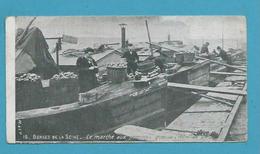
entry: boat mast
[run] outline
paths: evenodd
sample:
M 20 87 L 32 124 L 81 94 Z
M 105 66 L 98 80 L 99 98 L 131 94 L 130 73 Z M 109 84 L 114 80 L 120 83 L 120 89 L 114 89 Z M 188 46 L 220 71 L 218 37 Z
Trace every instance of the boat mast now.
M 150 45 L 149 44 L 151 55 L 152 57 L 153 55 L 153 53 L 151 43 L 150 32 L 149 31 L 148 22 L 149 21 L 145 20 L 146 27 L 149 41 Z
M 224 20 L 222 23 L 222 33 L 221 38 L 222 44 L 222 48 L 224 51 L 224 32 L 223 34 L 224 28 Z

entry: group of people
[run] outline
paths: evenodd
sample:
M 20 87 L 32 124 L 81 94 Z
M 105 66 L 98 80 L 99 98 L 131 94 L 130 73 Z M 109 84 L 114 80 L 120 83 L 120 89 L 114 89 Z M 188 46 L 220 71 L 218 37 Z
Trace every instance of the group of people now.
M 219 46 L 216 47 L 217 51 L 215 50 L 213 50 L 213 54 L 222 58 L 222 60 L 226 60 L 228 59 L 227 52 Z M 200 53 L 201 54 L 209 55 L 210 54 L 209 51 L 209 47 L 208 49 L 209 45 L 209 42 L 207 42 L 203 44 L 201 48 Z M 199 48 L 195 46 L 194 48 L 198 51 L 199 51 Z
M 85 52 L 84 56 L 78 58 L 76 64 L 78 71 L 79 76 L 80 92 L 85 92 L 90 90 L 94 88 L 98 85 L 96 74 L 98 73 L 98 67 L 96 61 L 91 57 L 90 53 L 94 51 L 90 50 L 87 50 L 87 49 L 83 52 Z M 139 57 L 137 53 L 130 46 L 125 53 L 122 56 L 122 58 L 125 58 L 127 63 L 127 72 L 128 74 L 132 73 L 134 76 L 138 67 Z M 223 60 L 227 60 L 228 57 L 226 52 L 222 48 L 218 46 L 217 49 L 218 53 L 214 50 L 213 49 L 213 54 L 220 56 Z M 209 51 L 208 46 L 209 48 L 209 43 L 207 42 L 201 47 L 200 52 L 200 54 L 210 55 Z M 157 57 L 158 58 L 154 58 L 155 65 L 159 67 L 163 73 L 164 67 L 163 63 L 161 59 Z M 196 47 L 196 50 L 199 51 L 199 47 Z

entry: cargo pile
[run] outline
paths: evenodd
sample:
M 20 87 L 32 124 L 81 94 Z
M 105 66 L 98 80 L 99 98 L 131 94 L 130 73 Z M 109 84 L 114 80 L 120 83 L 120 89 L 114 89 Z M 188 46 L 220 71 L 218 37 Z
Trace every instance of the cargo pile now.
M 62 72 L 58 74 L 55 74 L 51 79 L 57 80 L 70 79 L 76 79 L 79 77 L 77 75 L 72 72 Z
M 24 74 L 20 76 L 16 77 L 16 81 L 24 81 L 35 82 L 39 80 L 40 80 L 41 77 L 36 74 L 32 73 L 28 73 Z

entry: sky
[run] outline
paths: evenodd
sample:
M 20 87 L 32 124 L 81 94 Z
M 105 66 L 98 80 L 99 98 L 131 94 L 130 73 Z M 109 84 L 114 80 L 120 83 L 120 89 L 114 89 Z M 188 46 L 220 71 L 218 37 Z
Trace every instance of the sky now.
M 224 39 L 233 39 L 246 40 L 246 19 L 241 16 L 98 16 L 100 17 L 88 16 L 74 17 L 70 16 L 66 17 L 54 17 L 37 17 L 32 26 L 36 26 L 41 29 L 45 37 L 55 37 L 64 34 L 80 37 L 92 37 L 115 38 L 120 38 L 120 23 L 127 23 L 127 39 L 135 41 L 148 41 L 147 31 L 145 25 L 145 20 L 149 21 L 148 22 L 152 41 L 159 41 L 166 40 L 169 33 L 172 39 L 178 40 L 195 39 L 221 39 L 223 34 Z M 16 17 L 16 24 L 17 28 L 25 28 L 26 26 L 33 17 Z

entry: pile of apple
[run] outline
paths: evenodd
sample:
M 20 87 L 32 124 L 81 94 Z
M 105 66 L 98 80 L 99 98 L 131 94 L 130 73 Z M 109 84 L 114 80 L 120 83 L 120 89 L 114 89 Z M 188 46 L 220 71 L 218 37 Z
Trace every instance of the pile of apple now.
M 50 79 L 58 80 L 69 79 L 75 79 L 79 77 L 74 73 L 72 72 L 60 72 L 62 73 L 56 74 Z
M 36 82 L 34 81 L 40 80 L 41 77 L 36 74 L 32 73 L 26 73 L 20 76 L 16 77 L 16 81 L 23 81 Z
M 112 68 L 125 68 L 128 66 L 124 63 L 111 63 L 107 65 L 107 67 Z

